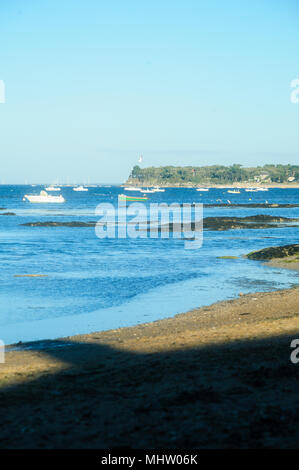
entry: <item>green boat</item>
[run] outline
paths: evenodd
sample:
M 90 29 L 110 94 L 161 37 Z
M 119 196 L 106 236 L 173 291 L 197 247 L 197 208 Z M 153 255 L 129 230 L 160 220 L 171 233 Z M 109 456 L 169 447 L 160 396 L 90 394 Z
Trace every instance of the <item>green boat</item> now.
M 134 202 L 139 201 L 146 201 L 148 198 L 145 196 L 131 196 L 123 194 L 121 194 L 118 196 L 118 200 L 121 201 L 130 201 Z

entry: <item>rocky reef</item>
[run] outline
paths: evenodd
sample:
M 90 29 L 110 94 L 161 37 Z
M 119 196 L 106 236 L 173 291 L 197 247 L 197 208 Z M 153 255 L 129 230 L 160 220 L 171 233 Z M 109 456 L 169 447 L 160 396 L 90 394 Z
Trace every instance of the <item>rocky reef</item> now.
M 62 221 L 45 221 L 43 222 L 30 222 L 22 224 L 21 223 L 22 226 L 41 227 L 94 227 L 97 223 L 93 221 L 88 222 L 76 221 L 66 221 L 68 222 Z
M 243 217 L 207 217 L 203 219 L 203 229 L 217 231 L 245 229 L 257 229 L 280 228 L 288 226 L 290 223 L 299 222 L 299 219 L 293 218 L 289 218 L 278 216 L 273 216 L 260 214 L 258 215 Z M 168 229 L 170 232 L 190 230 L 190 227 L 184 226 L 184 224 L 176 223 L 170 223 L 167 225 L 163 225 L 157 228 L 158 232 Z M 193 221 L 190 225 L 193 232 L 196 228 L 195 223 Z
M 207 217 L 203 219 L 203 230 L 213 230 L 218 231 L 238 229 L 261 229 L 274 228 L 288 226 L 289 223 L 299 222 L 299 219 L 293 218 L 289 218 L 278 216 L 273 216 L 260 214 L 246 217 Z M 93 227 L 98 223 L 94 221 L 82 222 L 84 221 L 46 221 L 42 222 L 38 221 L 21 224 L 22 226 L 39 227 Z M 190 227 L 181 223 L 171 223 L 161 225 L 155 228 L 149 226 L 150 221 L 147 221 L 148 226 L 147 231 L 158 231 L 159 234 L 162 230 L 167 230 L 170 232 L 190 230 Z M 193 232 L 197 227 L 193 221 L 190 225 Z M 128 224 L 133 223 L 128 220 Z M 105 223 L 101 223 L 101 225 L 106 225 Z
M 208 207 L 212 208 L 217 207 L 238 208 L 294 208 L 299 207 L 299 204 L 286 204 L 266 203 L 247 203 L 249 204 L 242 203 L 238 204 L 230 203 L 218 203 L 216 204 L 204 204 L 204 207 Z

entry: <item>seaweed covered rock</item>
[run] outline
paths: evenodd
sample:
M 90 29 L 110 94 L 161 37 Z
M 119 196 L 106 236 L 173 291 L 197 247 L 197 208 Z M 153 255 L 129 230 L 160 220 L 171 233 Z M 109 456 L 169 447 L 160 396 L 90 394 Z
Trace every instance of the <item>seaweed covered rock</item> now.
M 273 203 L 229 203 L 228 202 L 224 203 L 204 204 L 204 207 L 212 208 L 216 208 L 223 207 L 231 209 L 232 208 L 294 208 L 299 207 L 299 204 L 293 204 L 285 203 L 281 204 Z
M 45 221 L 43 222 L 30 222 L 22 224 L 21 223 L 22 226 L 41 227 L 94 227 L 97 223 L 92 221 L 90 222 L 74 221 L 65 222 L 61 221 Z
M 299 244 L 293 244 L 289 245 L 265 248 L 257 251 L 252 252 L 246 255 L 247 259 L 258 260 L 269 260 L 277 258 L 283 258 L 296 255 L 299 255 Z
M 298 221 L 298 219 L 294 218 L 289 218 L 285 217 L 268 215 L 264 214 L 257 214 L 259 215 L 247 216 L 242 219 L 245 221 L 264 222 L 287 222 Z
M 299 219 L 259 214 L 257 215 L 242 217 L 227 217 L 223 216 L 217 217 L 207 217 L 203 219 L 203 230 L 209 230 L 216 231 L 248 229 L 265 229 L 282 227 L 291 222 L 299 222 Z M 28 222 L 20 225 L 34 227 L 93 227 L 97 225 L 97 222 L 93 221 L 86 222 L 82 221 L 40 221 L 36 222 Z M 150 221 L 147 221 L 148 228 L 144 229 L 148 231 L 156 231 L 159 233 L 164 230 L 166 230 L 170 232 L 193 231 L 197 229 L 196 225 L 193 221 L 189 224 L 170 222 L 167 224 L 160 225 L 153 229 L 150 225 Z M 101 225 L 107 225 L 104 221 Z M 133 223 L 128 220 L 128 224 Z
M 299 219 L 280 217 L 282 216 L 275 216 L 259 214 L 245 217 L 207 217 L 203 219 L 203 229 L 206 230 L 218 231 L 248 229 L 264 229 L 275 228 L 287 226 L 283 223 L 298 222 Z M 170 232 L 177 231 L 184 231 L 184 224 L 180 223 L 174 223 L 170 222 L 169 224 L 161 226 L 157 229 L 159 233 L 162 228 L 166 230 L 167 228 Z M 194 221 L 190 224 L 192 232 L 196 229 Z

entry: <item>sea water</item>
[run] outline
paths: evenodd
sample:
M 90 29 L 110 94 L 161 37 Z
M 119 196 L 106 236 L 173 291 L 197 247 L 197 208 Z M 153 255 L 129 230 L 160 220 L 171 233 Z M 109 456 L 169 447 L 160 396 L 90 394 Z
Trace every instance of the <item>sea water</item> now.
M 7 344 L 23 341 L 48 339 L 139 324 L 169 317 L 181 312 L 222 300 L 237 298 L 238 294 L 287 288 L 298 284 L 298 272 L 269 267 L 262 263 L 245 259 L 219 259 L 218 256 L 239 256 L 261 248 L 298 242 L 299 229 L 291 225 L 283 228 L 218 231 L 204 231 L 202 248 L 195 250 L 186 250 L 182 239 L 141 238 L 99 239 L 96 235 L 94 227 L 42 227 L 21 225 L 28 222 L 63 221 L 96 221 L 100 218 L 95 213 L 96 205 L 109 202 L 117 207 L 118 195 L 125 191 L 120 187 L 90 187 L 88 192 L 74 192 L 71 187 L 62 187 L 60 192 L 65 198 L 66 202 L 62 204 L 32 204 L 22 200 L 24 194 L 37 194 L 44 188 L 40 186 L 2 186 L 0 190 L 0 213 L 15 212 L 16 216 L 0 215 L 0 338 Z M 234 216 L 242 217 L 259 214 L 279 215 L 285 217 L 299 217 L 299 208 L 231 208 L 227 200 L 235 204 L 265 203 L 294 204 L 299 202 L 299 189 L 271 189 L 267 192 L 248 193 L 243 190 L 238 194 L 229 194 L 226 189 L 211 189 L 207 192 L 198 193 L 195 189 L 167 188 L 164 193 L 149 194 L 147 203 L 196 203 L 213 204 L 218 202 L 227 203 L 226 207 L 204 208 L 204 217 Z M 15 277 L 25 274 L 42 274 L 44 277 Z

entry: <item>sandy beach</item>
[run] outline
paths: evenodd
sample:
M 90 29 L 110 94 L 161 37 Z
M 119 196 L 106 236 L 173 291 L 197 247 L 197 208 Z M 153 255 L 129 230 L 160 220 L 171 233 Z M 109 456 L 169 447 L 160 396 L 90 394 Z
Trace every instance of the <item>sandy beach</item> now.
M 290 361 L 290 342 L 299 336 L 299 287 L 273 292 L 242 295 L 237 299 L 221 302 L 164 320 L 132 327 L 36 343 L 27 343 L 9 347 L 6 352 L 6 363 L 0 365 L 1 375 L 0 401 L 2 421 L 0 440 L 2 448 L 114 448 L 118 447 L 139 448 L 212 448 L 297 447 L 299 438 L 297 427 L 299 366 Z

